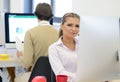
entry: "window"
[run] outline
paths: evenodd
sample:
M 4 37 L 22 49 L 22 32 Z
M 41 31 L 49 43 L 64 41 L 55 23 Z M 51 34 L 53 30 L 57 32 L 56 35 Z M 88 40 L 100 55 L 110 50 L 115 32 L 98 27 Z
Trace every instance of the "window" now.
M 72 10 L 72 0 L 55 0 L 54 3 L 54 7 L 53 5 L 54 9 L 54 13 L 55 17 L 61 17 L 67 12 L 71 12 Z
M 40 2 L 45 2 L 50 4 L 53 8 L 54 16 L 57 17 L 61 17 L 67 12 L 71 12 L 72 10 L 72 0 L 39 0 L 41 1 L 37 0 L 33 0 L 32 4 L 33 6 L 33 13 L 35 9 L 37 4 Z

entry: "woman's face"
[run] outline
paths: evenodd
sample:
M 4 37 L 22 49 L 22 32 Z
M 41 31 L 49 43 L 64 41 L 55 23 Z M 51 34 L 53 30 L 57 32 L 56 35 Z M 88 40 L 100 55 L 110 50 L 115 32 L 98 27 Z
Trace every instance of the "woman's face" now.
M 64 24 L 61 25 L 61 29 L 63 30 L 63 36 L 71 38 L 73 38 L 77 35 L 79 31 L 79 27 L 80 21 L 78 18 L 74 17 L 67 17 L 67 18 Z

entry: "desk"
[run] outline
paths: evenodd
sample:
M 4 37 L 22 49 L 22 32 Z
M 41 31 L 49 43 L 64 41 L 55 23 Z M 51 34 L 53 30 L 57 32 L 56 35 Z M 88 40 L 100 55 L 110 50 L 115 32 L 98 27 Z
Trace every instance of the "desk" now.
M 18 59 L 16 55 L 16 49 L 7 49 L 6 52 L 7 50 L 7 54 L 9 54 L 10 58 L 7 60 L 0 60 L 0 68 L 11 67 L 15 67 L 20 66 L 20 62 L 19 64 Z M 1 69 L 0 71 L 0 75 L 2 78 L 4 82 L 9 82 L 9 80 L 6 76 L 2 71 Z M 2 50 L 5 50 L 0 48 L 1 49 L 0 52 L 1 54 Z

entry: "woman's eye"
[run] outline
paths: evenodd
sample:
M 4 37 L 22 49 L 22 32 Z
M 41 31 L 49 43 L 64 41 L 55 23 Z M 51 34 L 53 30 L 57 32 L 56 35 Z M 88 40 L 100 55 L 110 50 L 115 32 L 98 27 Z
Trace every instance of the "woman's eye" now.
M 67 26 L 72 26 L 72 24 L 67 24 Z
M 79 25 L 76 25 L 77 28 L 79 28 Z

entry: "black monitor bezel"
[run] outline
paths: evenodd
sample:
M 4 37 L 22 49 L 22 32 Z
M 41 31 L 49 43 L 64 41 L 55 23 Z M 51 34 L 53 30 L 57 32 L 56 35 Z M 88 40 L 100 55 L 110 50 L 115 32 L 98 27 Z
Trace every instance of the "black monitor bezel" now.
M 5 17 L 4 15 L 5 19 L 5 43 L 15 43 L 15 41 L 10 41 L 9 32 L 9 16 L 12 15 L 18 15 L 19 16 L 24 15 L 28 16 L 28 15 L 32 16 L 30 15 L 34 16 L 34 14 L 32 13 L 5 13 Z

